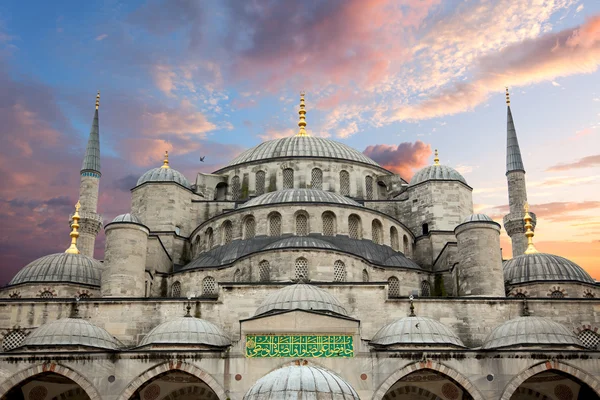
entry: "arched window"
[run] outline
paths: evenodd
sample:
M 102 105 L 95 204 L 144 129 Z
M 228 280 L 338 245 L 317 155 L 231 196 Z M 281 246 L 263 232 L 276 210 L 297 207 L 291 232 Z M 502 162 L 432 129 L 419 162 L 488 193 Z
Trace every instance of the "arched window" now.
M 348 218 L 348 229 L 349 237 L 353 239 L 361 239 L 362 237 L 362 229 L 360 217 L 354 214 L 351 214 Z
M 586 348 L 593 350 L 599 349 L 600 339 L 600 335 L 590 329 L 586 329 L 579 332 L 578 336 L 580 340 Z
M 91 295 L 90 294 L 86 292 L 81 292 L 83 293 L 79 293 L 77 297 L 80 299 L 87 299 L 91 298 Z
M 302 213 L 301 213 L 296 216 L 296 235 L 301 236 L 307 236 L 309 232 L 308 222 L 308 218 L 306 214 Z
M 203 279 L 202 284 L 202 296 L 205 297 L 217 297 L 217 285 L 216 280 L 212 277 L 208 276 Z
M 239 200 L 240 198 L 241 189 L 240 184 L 240 179 L 237 175 L 232 178 L 231 183 L 231 190 L 232 200 Z
M 221 201 L 226 200 L 227 192 L 227 184 L 223 182 L 221 182 L 216 185 L 215 196 L 215 200 Z
M 429 232 L 429 228 L 427 223 L 423 223 L 425 224 L 422 224 L 422 229 L 423 235 L 427 235 Z
M 193 249 L 193 254 L 197 255 L 201 252 L 200 243 L 200 235 L 197 235 L 195 239 Z
M 513 295 L 515 296 L 512 297 L 519 298 L 523 299 L 527 297 L 526 294 L 522 293 L 523 292 L 519 292 Z
M 347 170 L 342 170 L 339 175 L 340 183 L 340 194 L 344 196 L 349 196 L 350 194 L 350 176 Z
M 397 278 L 393 276 L 388 279 L 388 297 L 392 298 L 395 297 L 399 297 L 400 295 L 400 287 L 398 278 Z
M 381 222 L 378 220 L 373 220 L 372 223 L 372 241 L 377 244 L 381 244 L 383 240 L 382 239 L 383 234 Z
M 559 290 L 554 290 L 556 291 L 551 292 L 550 297 L 553 298 L 563 298 L 565 297 L 563 292 Z
M 311 188 L 314 189 L 322 190 L 323 176 L 322 170 L 318 168 L 313 168 L 311 174 Z
M 265 171 L 259 171 L 256 173 L 255 180 L 255 193 L 257 196 L 265 193 L 265 186 L 266 176 Z
M 269 216 L 269 235 L 272 236 L 280 236 L 281 234 L 281 215 L 278 213 L 271 213 Z
M 325 236 L 335 236 L 336 234 L 336 218 L 334 213 L 327 211 L 322 214 L 322 234 Z
M 222 240 L 223 244 L 227 244 L 231 242 L 233 239 L 233 225 L 231 221 L 227 220 L 222 224 L 222 228 L 221 228 L 223 232 L 222 235 Z
M 255 237 L 256 224 L 255 220 L 253 216 L 248 216 L 244 221 L 244 239 L 251 239 Z
M 208 228 L 205 233 L 206 240 L 206 244 L 207 250 L 209 250 L 213 247 L 214 243 L 213 230 L 212 228 Z
M 18 347 L 22 344 L 26 336 L 25 332 L 18 330 L 12 330 L 3 337 L 2 343 L 2 347 L 3 351 L 8 351 Z
M 586 292 L 583 297 L 586 298 L 595 298 L 595 297 L 594 293 L 590 292 Z
M 340 260 L 336 260 L 334 264 L 334 281 L 339 282 L 345 282 L 347 274 L 345 264 Z
M 43 298 L 52 298 L 54 297 L 54 293 L 52 291 L 48 290 L 43 290 L 45 291 L 40 292 L 38 296 L 38 297 Z
M 295 263 L 295 267 L 294 274 L 296 280 L 307 280 L 308 278 L 308 262 L 306 258 L 301 257 L 296 259 Z
M 367 270 L 365 269 L 363 269 L 362 274 L 362 278 L 363 282 L 369 282 L 369 274 Z
M 242 275 L 240 269 L 236 269 L 235 273 L 234 271 L 233 280 L 235 282 L 240 282 L 241 280 Z
M 373 198 L 373 178 L 370 176 L 366 176 L 365 179 L 365 192 L 366 196 L 365 196 L 367 200 L 372 200 Z
M 287 168 L 283 170 L 283 189 L 290 189 L 294 187 L 294 170 L 290 168 Z
M 409 254 L 410 247 L 409 246 L 409 241 L 407 235 L 404 235 L 403 238 L 403 251 L 404 255 L 408 256 Z
M 421 296 L 426 297 L 432 296 L 431 295 L 431 286 L 429 282 L 430 281 L 424 280 L 421 283 Z
M 270 265 L 268 261 L 266 260 L 262 260 L 259 264 L 259 280 L 265 282 L 270 281 Z
M 173 283 L 171 287 L 171 297 L 175 297 L 176 298 L 181 297 L 181 283 L 178 281 L 177 281 Z
M 390 234 L 391 246 L 394 251 L 399 251 L 399 241 L 398 232 L 396 227 L 392 226 L 390 229 Z

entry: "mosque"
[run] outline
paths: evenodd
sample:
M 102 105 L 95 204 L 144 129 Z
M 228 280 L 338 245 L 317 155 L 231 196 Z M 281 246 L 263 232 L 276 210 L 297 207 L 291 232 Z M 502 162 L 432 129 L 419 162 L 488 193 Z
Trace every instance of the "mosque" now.
M 348 145 L 307 134 L 303 93 L 300 102 L 298 132 L 296 136 L 266 141 L 244 152 L 213 174 L 198 173 L 192 181 L 172 167 L 166 153 L 162 165 L 143 173 L 131 191 L 131 208 L 105 225 L 97 207 L 101 176 L 99 94 L 80 176 L 79 200 L 71 217 L 71 244 L 65 252 L 44 256 L 23 267 L 0 293 L 0 400 L 275 400 L 279 399 L 472 400 L 600 400 L 600 286 L 581 267 L 564 257 L 538 252 L 534 245 L 535 213 L 528 211 L 525 170 L 507 93 L 507 125 L 506 172 L 510 210 L 502 223 L 512 242 L 513 259 L 502 260 L 499 237 L 502 227 L 486 215 L 473 213 L 472 189 L 460 173 L 441 162 L 436 150 L 433 164 L 421 169 L 408 182 Z M 107 238 L 103 262 L 94 258 L 94 242 L 102 228 Z

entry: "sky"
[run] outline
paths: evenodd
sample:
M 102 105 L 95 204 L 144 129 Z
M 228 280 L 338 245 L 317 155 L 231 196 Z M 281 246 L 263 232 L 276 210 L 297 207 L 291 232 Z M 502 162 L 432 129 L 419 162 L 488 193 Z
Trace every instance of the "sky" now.
M 171 166 L 194 182 L 196 173 L 216 171 L 243 150 L 269 139 L 291 136 L 297 132 L 299 91 L 306 91 L 307 129 L 310 135 L 334 139 L 358 149 L 408 181 L 416 170 L 432 163 L 434 149 L 439 149 L 441 163 L 458 169 L 473 189 L 474 208 L 500 222 L 508 204 L 505 170 L 506 126 L 505 86 L 510 86 L 512 111 L 525 164 L 529 203 L 539 219 L 534 240 L 539 250 L 570 258 L 600 280 L 600 3 L 596 0 L 442 0 L 214 1 L 175 0 L 137 1 L 4 1 L 0 3 L 0 284 L 6 284 L 18 270 L 39 256 L 64 251 L 70 244 L 68 218 L 77 200 L 81 164 L 93 116 L 96 91 L 101 90 L 100 127 L 102 162 L 99 209 L 106 222 L 130 209 L 130 190 L 144 171 L 161 165 L 163 152 L 169 150 Z M 511 258 L 510 243 L 503 229 L 501 240 L 504 257 Z M 97 239 L 96 258 L 103 258 L 104 233 Z

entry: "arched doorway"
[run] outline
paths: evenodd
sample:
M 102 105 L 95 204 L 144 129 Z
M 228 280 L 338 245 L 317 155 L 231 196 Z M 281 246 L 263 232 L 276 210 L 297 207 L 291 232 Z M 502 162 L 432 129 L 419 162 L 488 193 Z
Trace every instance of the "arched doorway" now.
M 41 399 L 82 400 L 90 400 L 91 398 L 79 384 L 63 375 L 53 372 L 43 372 L 26 379 L 13 386 L 0 400 L 18 400 Z
M 533 400 L 548 399 L 571 400 L 600 400 L 600 397 L 589 385 L 567 373 L 556 370 L 548 370 L 536 374 L 523 381 L 511 395 L 510 400 Z
M 388 389 L 383 397 L 384 400 L 463 400 L 473 400 L 471 394 L 457 382 L 443 373 L 430 369 L 420 369 L 402 377 L 397 381 Z
M 149 379 L 138 387 L 131 396 L 123 398 L 130 400 L 219 400 L 220 398 L 208 384 L 198 377 L 190 373 L 177 369 L 173 369 L 157 375 Z

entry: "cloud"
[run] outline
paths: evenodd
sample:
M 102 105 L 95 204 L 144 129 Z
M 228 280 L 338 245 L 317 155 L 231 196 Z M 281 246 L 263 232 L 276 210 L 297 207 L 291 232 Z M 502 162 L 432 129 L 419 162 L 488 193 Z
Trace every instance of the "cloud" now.
M 557 82 L 556 81 L 552 81 L 551 84 L 556 87 L 561 87 L 561 85 Z
M 535 204 L 531 204 L 530 207 L 531 211 L 535 213 L 538 219 L 542 219 L 555 222 L 562 221 L 568 221 L 578 219 L 576 213 L 594 210 L 600 208 L 600 201 L 584 201 L 582 202 L 554 202 Z M 493 219 L 502 219 L 509 211 L 509 205 L 503 205 L 501 206 L 496 206 L 484 211 Z
M 415 170 L 421 168 L 427 164 L 428 157 L 432 154 L 431 146 L 420 141 L 413 142 L 405 142 L 398 145 L 388 145 L 384 144 L 368 146 L 363 153 L 377 162 L 385 168 L 390 170 L 400 175 L 404 180 L 410 180 Z
M 557 164 L 546 169 L 547 172 L 557 172 L 569 170 L 573 169 L 586 168 L 600 166 L 600 154 L 596 155 L 584 157 L 577 161 L 572 163 L 562 164 Z
M 297 130 L 289 128 L 279 129 L 272 128 L 268 128 L 264 133 L 258 135 L 258 137 L 265 141 L 267 140 L 278 139 L 282 138 L 291 137 L 297 134 Z
M 100 34 L 102 35 L 98 35 L 95 39 L 97 41 L 101 41 L 107 38 L 108 36 L 108 34 Z

